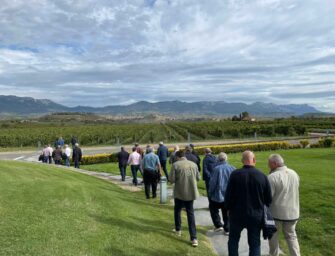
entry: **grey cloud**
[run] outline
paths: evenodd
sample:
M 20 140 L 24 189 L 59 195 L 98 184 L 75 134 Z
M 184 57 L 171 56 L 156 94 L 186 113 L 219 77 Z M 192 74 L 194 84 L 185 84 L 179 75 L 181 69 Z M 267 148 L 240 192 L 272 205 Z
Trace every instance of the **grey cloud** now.
M 307 103 L 322 108 L 325 104 L 335 111 L 332 96 L 335 78 L 335 22 L 333 18 L 335 7 L 326 0 L 241 1 L 225 0 L 194 1 L 139 0 L 129 1 L 105 0 L 88 1 L 52 0 L 26 2 L 22 0 L 15 1 L 3 0 L 0 9 L 0 87 L 4 91 L 23 96 L 44 97 L 69 105 L 90 105 L 99 106 L 132 102 L 140 100 L 218 100 L 251 102 L 256 101 L 283 103 Z M 312 94 L 313 86 L 316 92 Z

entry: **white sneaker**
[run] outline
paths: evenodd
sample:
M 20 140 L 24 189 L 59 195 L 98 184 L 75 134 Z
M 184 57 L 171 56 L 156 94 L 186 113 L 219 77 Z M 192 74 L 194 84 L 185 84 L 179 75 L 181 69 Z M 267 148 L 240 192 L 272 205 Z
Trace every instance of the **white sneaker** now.
M 214 228 L 214 232 L 221 232 L 225 229 L 222 227 L 217 227 L 219 228 Z
M 224 235 L 227 236 L 229 236 L 229 231 L 224 231 Z
M 178 236 L 181 236 L 182 233 L 181 230 L 177 231 L 175 229 L 171 230 Z
M 198 245 L 198 240 L 197 239 L 193 239 L 192 241 L 192 245 L 193 247 L 197 247 Z

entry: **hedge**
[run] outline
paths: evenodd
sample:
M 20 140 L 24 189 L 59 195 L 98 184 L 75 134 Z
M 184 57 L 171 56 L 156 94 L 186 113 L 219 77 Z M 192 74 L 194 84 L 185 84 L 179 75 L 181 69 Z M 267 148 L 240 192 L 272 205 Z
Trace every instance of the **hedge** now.
M 205 148 L 210 148 L 214 154 L 219 154 L 220 152 L 231 153 L 237 153 L 242 152 L 246 150 L 259 151 L 266 151 L 284 149 L 292 149 L 302 147 L 298 144 L 296 145 L 292 145 L 287 142 L 277 141 L 271 142 L 265 142 L 253 143 L 237 144 L 219 145 L 215 146 L 195 147 L 195 152 L 203 156 Z M 83 156 L 82 160 L 82 164 L 86 165 L 91 164 L 106 163 L 113 162 L 117 162 L 116 152 L 111 154 L 102 154 L 86 156 Z M 174 150 L 173 149 L 169 149 L 170 153 Z

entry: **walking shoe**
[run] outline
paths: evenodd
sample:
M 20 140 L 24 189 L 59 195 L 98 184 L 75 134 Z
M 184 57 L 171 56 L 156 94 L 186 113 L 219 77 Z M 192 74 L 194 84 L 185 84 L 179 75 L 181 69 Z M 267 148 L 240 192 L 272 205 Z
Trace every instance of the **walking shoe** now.
M 229 231 L 224 231 L 224 235 L 227 236 L 229 236 Z
M 198 245 L 198 240 L 197 239 L 193 239 L 192 241 L 192 245 L 193 247 L 197 247 Z
M 173 232 L 178 236 L 181 236 L 182 233 L 181 230 L 177 231 L 174 229 L 173 228 Z
M 225 229 L 222 227 L 217 227 L 219 228 L 214 228 L 214 232 L 221 232 Z

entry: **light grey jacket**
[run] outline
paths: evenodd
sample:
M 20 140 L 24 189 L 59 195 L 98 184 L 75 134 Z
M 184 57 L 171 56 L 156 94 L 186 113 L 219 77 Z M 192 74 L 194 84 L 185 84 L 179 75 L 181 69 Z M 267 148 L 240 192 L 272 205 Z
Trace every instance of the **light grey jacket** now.
M 171 170 L 169 177 L 170 182 L 174 184 L 174 198 L 185 201 L 192 201 L 196 199 L 199 195 L 197 185 L 197 181 L 199 181 L 200 177 L 197 165 L 183 157 L 172 165 Z
M 287 221 L 291 221 L 298 220 L 300 215 L 299 194 L 299 178 L 298 174 L 294 171 L 290 169 L 285 166 L 276 169 L 272 171 L 268 177 L 270 183 L 272 195 L 272 202 L 270 206 L 270 210 L 275 220 Z

